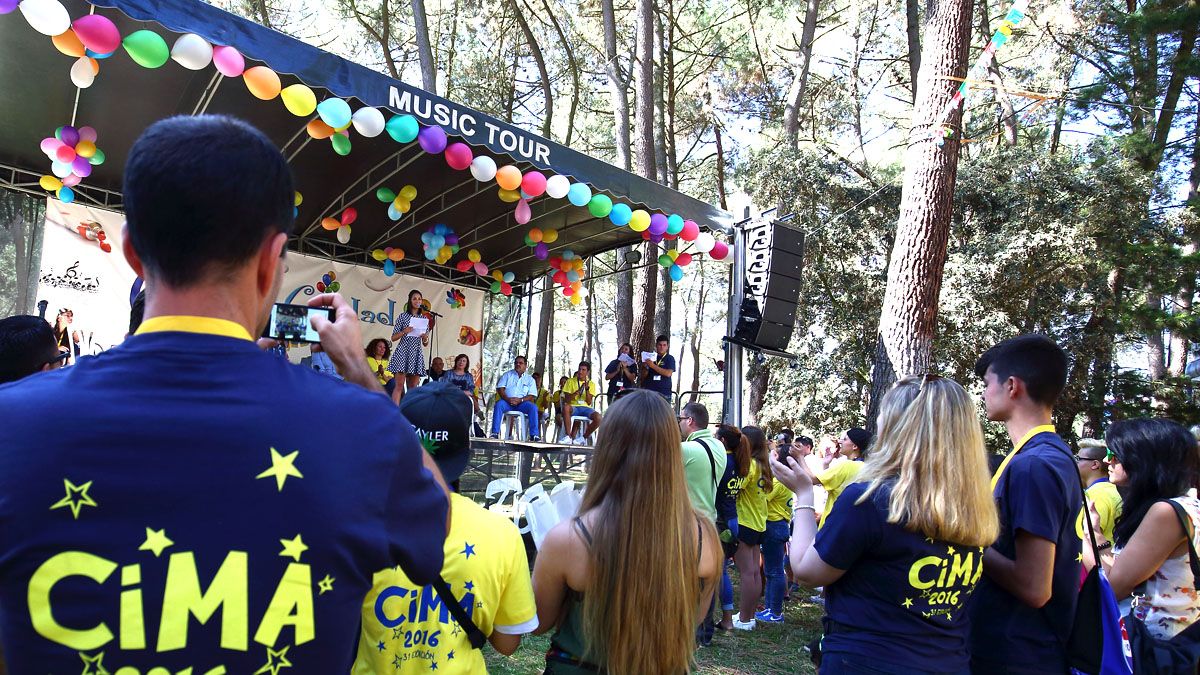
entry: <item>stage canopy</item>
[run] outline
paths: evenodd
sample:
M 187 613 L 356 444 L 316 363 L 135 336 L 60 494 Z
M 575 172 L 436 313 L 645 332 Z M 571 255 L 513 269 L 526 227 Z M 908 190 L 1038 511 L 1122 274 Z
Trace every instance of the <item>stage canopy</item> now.
M 633 209 L 634 225 L 643 226 L 646 214 L 660 214 L 647 232 L 662 229 L 663 217 L 671 215 L 668 238 L 684 219 L 715 233 L 728 232 L 732 217 L 717 208 L 501 121 L 376 72 L 196 0 L 23 0 L 20 9 L 0 17 L 0 178 L 0 187 L 53 195 L 38 184 L 53 168 L 41 142 L 63 125 L 94 127 L 105 161 L 88 160 L 91 173 L 69 192 L 81 203 L 121 210 L 121 172 L 131 143 L 153 121 L 178 114 L 221 113 L 243 118 L 265 132 L 282 148 L 292 166 L 301 196 L 292 249 L 340 261 L 383 267 L 376 250 L 394 246 L 405 252 L 395 271 L 490 287 L 493 278 L 458 269 L 472 248 L 485 266 L 511 273 L 514 286 L 551 270 L 525 239 L 531 228 L 555 229 L 558 239 L 546 245 L 550 259 L 568 249 L 583 257 L 642 240 L 646 234 L 618 224 Z M 527 176 L 531 171 L 570 179 L 571 197 L 549 196 L 565 187 L 562 178 L 552 180 L 551 190 L 528 198 L 529 222 L 518 223 L 518 202 L 501 199 L 497 178 L 514 176 L 509 164 Z M 424 258 L 422 236 L 441 223 L 460 248 L 443 265 Z M 408 184 L 418 192 L 406 214 L 384 199 Z M 343 244 L 327 218 L 341 218 L 349 206 L 358 213 Z M 355 122 L 342 134 L 324 124 L 352 111 Z M 490 157 L 503 173 L 489 179 L 486 159 L 464 167 L 469 158 Z M 86 44 L 112 49 L 110 57 L 95 51 L 78 56 Z M 231 46 L 236 52 L 218 47 L 215 59 L 206 61 L 206 45 Z M 118 30 L 111 32 L 106 21 L 78 20 L 92 14 L 108 18 Z M 587 194 L 606 196 L 616 207 L 611 215 L 603 197 L 586 203 Z M 469 144 L 446 153 L 439 128 L 452 144 Z M 75 25 L 70 34 L 57 33 L 68 17 Z M 325 103 L 314 112 L 310 104 L 340 99 L 350 105 Z M 14 0 L 0 0 L 0 12 L 10 10 Z M 174 50 L 177 58 L 168 59 L 163 48 Z M 359 110 L 376 108 L 383 117 Z M 528 186 L 539 193 L 537 177 Z

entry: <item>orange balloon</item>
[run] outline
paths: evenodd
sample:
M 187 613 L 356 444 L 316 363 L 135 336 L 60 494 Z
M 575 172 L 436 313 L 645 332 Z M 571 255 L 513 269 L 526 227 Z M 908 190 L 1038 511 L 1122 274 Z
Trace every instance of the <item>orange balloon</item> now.
M 322 219 L 321 224 L 324 229 L 332 231 L 337 229 L 342 225 L 337 219 L 330 217 Z
M 69 56 L 78 58 L 85 55 L 85 48 L 83 44 L 72 29 L 69 29 L 62 34 L 52 37 L 52 41 L 55 47 L 62 53 Z
M 405 254 L 403 250 L 399 248 L 393 248 L 388 256 L 391 260 L 395 262 L 399 262 L 403 260 L 405 256 Z
M 501 189 L 514 191 L 521 187 L 523 177 L 520 170 L 515 165 L 507 165 L 497 170 L 495 177 L 497 183 Z
M 322 140 L 330 137 L 335 133 L 334 129 L 319 119 L 313 119 L 308 123 L 306 128 L 307 132 L 313 139 Z
M 264 66 L 257 66 L 244 71 L 243 78 L 248 90 L 257 98 L 264 100 L 272 100 L 280 94 L 281 84 L 279 77 L 273 70 Z

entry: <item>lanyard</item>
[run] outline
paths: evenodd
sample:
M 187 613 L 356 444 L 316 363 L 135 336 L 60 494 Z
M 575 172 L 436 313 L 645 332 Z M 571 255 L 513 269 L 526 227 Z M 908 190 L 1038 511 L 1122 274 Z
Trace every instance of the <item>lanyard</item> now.
M 1033 428 L 1021 439 L 1015 444 L 1014 449 L 1003 461 L 993 477 L 991 483 L 991 487 L 994 492 L 997 485 L 1011 460 L 1015 457 L 1033 436 L 1045 432 L 1054 433 L 1055 429 L 1053 425 L 1041 425 Z

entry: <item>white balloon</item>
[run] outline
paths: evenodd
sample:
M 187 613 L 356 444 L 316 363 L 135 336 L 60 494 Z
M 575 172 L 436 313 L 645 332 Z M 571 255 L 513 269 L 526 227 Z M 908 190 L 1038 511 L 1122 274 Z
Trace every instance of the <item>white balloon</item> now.
M 474 158 L 470 166 L 470 171 L 475 180 L 482 182 L 486 182 L 492 180 L 495 176 L 497 169 L 495 161 L 491 158 L 485 155 Z
M 386 123 L 383 115 L 378 109 L 371 107 L 363 107 L 352 114 L 352 123 L 356 131 L 361 135 L 369 138 L 378 136 L 383 132 Z
M 705 232 L 701 232 L 695 240 L 694 244 L 700 253 L 708 253 L 715 247 L 715 239 L 711 233 Z
M 351 236 L 351 230 L 350 226 L 344 226 L 337 227 L 336 236 L 338 241 L 343 244 L 347 244 L 350 240 Z
M 213 55 L 213 46 L 203 38 L 195 34 L 188 33 L 180 36 L 174 44 L 171 50 L 171 58 L 182 66 L 190 70 L 201 70 L 205 68 L 211 63 Z
M 38 32 L 51 37 L 60 35 L 71 28 L 71 19 L 67 10 L 59 0 L 24 0 L 20 3 L 19 8 L 29 24 Z
M 560 199 L 566 196 L 570 188 L 570 181 L 566 176 L 560 175 L 553 175 L 547 179 L 546 188 L 545 192 L 549 196 L 556 199 Z
M 81 89 L 85 89 L 91 86 L 95 80 L 95 76 L 90 59 L 86 56 L 78 58 L 70 69 L 70 77 L 73 84 Z
M 55 161 L 51 164 L 53 174 L 60 179 L 65 178 L 72 173 L 72 167 L 71 163 L 66 163 Z

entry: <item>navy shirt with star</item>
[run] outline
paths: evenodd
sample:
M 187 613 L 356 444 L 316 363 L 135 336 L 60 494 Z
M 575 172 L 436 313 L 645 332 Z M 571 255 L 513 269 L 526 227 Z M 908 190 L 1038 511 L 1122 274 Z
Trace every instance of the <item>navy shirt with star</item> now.
M 10 673 L 124 672 L 123 668 L 195 673 L 333 673 L 349 671 L 357 641 L 361 603 L 377 570 L 400 565 L 415 578 L 431 582 L 442 565 L 448 502 L 422 463 L 422 450 L 411 427 L 387 397 L 283 361 L 247 340 L 211 334 L 156 331 L 132 337 L 122 345 L 63 370 L 38 375 L 0 387 L 0 634 Z
M 1067 673 L 1066 642 L 1073 624 L 1081 572 L 1081 541 L 1074 526 L 1082 507 L 1080 479 L 1069 449 L 1057 433 L 1041 432 L 1029 439 L 1004 470 L 994 490 L 1001 523 L 1000 535 L 994 547 L 997 552 L 1011 559 L 1016 557 L 1016 533 L 1021 530 L 1056 544 L 1051 599 L 1044 607 L 1036 609 L 1026 605 L 985 576 L 970 607 L 974 628 L 971 638 L 972 666 L 978 670 L 1003 672 L 1003 668 L 1016 665 L 1032 672 Z
M 934 540 L 907 530 L 899 524 L 887 522 L 892 484 L 884 482 L 862 504 L 857 503 L 869 484 L 860 482 L 845 487 L 813 544 L 824 563 L 846 572 L 826 589 L 826 614 L 834 623 L 821 643 L 823 652 L 859 655 L 901 671 L 909 669 L 931 672 L 959 672 L 966 669 L 969 620 L 965 606 L 981 574 L 982 549 Z

